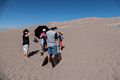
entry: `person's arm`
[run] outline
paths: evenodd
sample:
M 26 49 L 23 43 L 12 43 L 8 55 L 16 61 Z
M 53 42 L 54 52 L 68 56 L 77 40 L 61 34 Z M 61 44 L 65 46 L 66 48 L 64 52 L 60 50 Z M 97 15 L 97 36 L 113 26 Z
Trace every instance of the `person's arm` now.
M 29 33 L 24 36 L 27 37 L 31 35 L 33 35 Z
M 58 36 L 56 32 L 55 35 L 55 39 L 58 40 Z
M 41 33 L 40 36 L 41 39 L 43 37 L 43 33 Z

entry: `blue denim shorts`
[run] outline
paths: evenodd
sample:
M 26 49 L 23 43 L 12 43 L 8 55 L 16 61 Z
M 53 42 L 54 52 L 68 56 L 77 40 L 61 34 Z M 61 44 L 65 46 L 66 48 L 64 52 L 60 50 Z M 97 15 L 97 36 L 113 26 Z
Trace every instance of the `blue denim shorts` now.
M 57 46 L 51 46 L 53 47 L 48 47 L 48 54 L 51 55 L 57 55 Z

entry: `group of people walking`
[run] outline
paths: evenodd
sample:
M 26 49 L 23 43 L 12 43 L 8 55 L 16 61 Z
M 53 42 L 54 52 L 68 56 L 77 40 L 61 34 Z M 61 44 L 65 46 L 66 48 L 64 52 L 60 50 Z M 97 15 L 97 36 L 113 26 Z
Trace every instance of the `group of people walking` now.
M 44 52 L 48 51 L 48 61 L 52 61 L 50 60 L 55 57 L 58 53 L 60 53 L 63 48 L 64 48 L 63 45 L 62 41 L 63 39 L 63 33 L 61 32 L 56 32 L 54 28 L 50 28 L 47 32 L 45 28 L 44 27 L 41 33 L 40 32 L 39 40 L 41 47 L 41 52 L 43 56 Z M 29 50 L 29 36 L 31 35 L 28 29 L 25 29 L 23 32 L 23 45 L 24 57 L 27 58 L 28 58 Z

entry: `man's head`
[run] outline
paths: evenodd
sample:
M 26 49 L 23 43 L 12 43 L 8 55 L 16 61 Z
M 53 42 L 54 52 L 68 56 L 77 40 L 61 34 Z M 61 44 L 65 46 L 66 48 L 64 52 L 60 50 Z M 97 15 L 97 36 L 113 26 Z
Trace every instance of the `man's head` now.
M 26 28 L 23 32 L 23 34 L 28 34 L 29 30 L 27 29 Z
M 57 27 L 54 27 L 50 28 L 50 30 L 54 30 L 58 28 Z
M 59 34 L 63 35 L 63 32 L 59 32 Z

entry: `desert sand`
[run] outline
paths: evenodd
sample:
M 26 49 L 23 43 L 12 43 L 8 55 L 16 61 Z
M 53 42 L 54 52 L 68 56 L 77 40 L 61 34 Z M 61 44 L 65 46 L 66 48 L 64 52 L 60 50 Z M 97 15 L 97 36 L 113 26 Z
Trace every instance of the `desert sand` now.
M 58 65 L 54 68 L 53 69 L 51 63 L 49 63 L 45 66 L 41 66 L 44 59 L 47 54 L 47 51 L 42 57 L 38 51 L 38 53 L 33 55 L 27 59 L 27 60 L 23 58 L 22 53 L 23 55 L 22 46 L 22 30 L 24 29 L 16 29 L 4 31 L 0 32 L 0 80 L 120 80 L 120 30 L 118 26 L 117 25 L 120 21 L 120 20 L 114 21 L 117 19 L 111 20 L 106 20 L 102 19 L 90 18 L 91 19 L 86 19 L 68 22 L 69 23 L 66 22 L 58 25 L 62 28 L 60 28 L 56 31 L 60 31 L 64 32 L 64 40 L 63 42 L 65 46 L 64 50 L 62 52 L 62 59 Z M 34 36 L 30 36 L 30 52 L 38 50 L 40 50 L 40 47 L 38 43 L 34 43 L 33 40 Z M 35 28 L 30 28 L 30 30 L 33 34 Z

